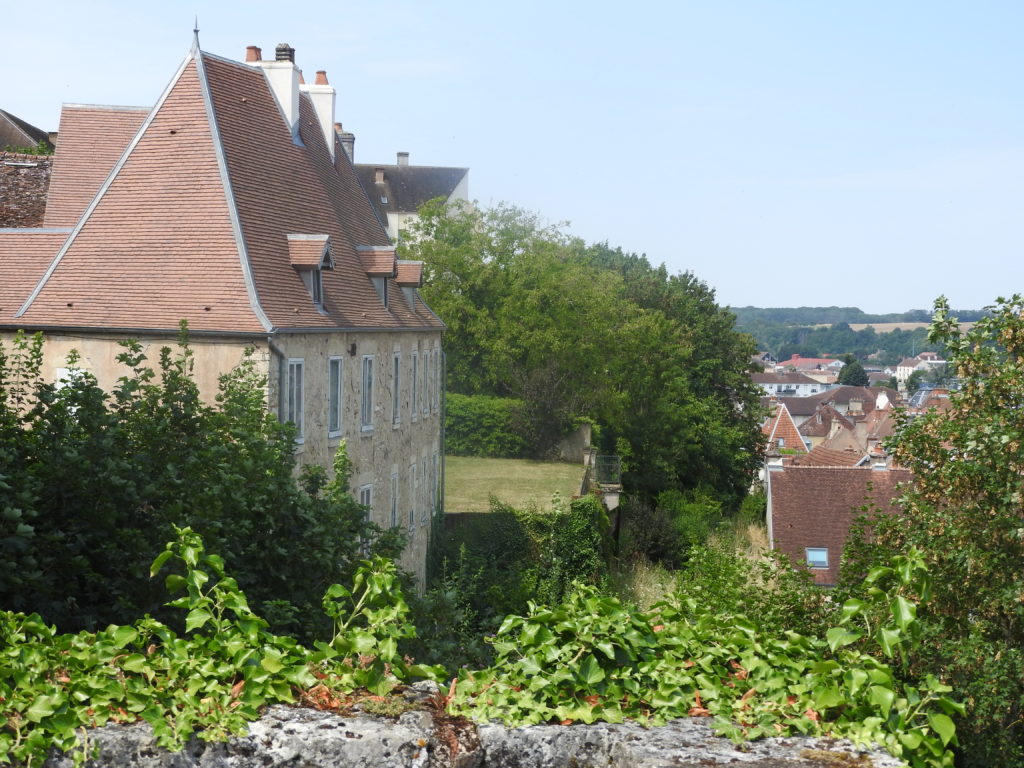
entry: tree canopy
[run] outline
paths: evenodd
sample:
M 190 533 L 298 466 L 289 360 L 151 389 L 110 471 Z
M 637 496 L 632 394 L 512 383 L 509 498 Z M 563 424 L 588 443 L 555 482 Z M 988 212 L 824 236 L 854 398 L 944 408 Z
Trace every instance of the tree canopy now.
M 714 291 L 689 272 L 670 276 L 664 266 L 652 267 L 645 257 L 600 244 L 590 246 L 565 234 L 561 226 L 543 223 L 537 216 L 512 207 L 447 207 L 437 200 L 421 209 L 421 218 L 400 246 L 402 257 L 424 260 L 427 274 L 423 297 L 447 323 L 448 388 L 456 393 L 517 398 L 521 401 L 521 430 L 537 456 L 545 454 L 567 431 L 579 416 L 598 423 L 603 451 L 624 456 L 624 480 L 633 491 L 652 497 L 663 489 L 705 487 L 738 500 L 745 492 L 758 459 L 758 393 L 748 376 L 754 341 L 735 330 L 733 314 L 715 304 Z
M 860 362 L 854 359 L 846 364 L 840 372 L 838 379 L 838 384 L 842 385 L 859 386 L 868 386 L 869 382 L 869 377 Z
M 964 765 L 1020 765 L 1024 760 L 1024 519 L 1022 513 L 1024 466 L 1024 298 L 999 299 L 991 314 L 966 331 L 961 331 L 944 298 L 937 301 L 929 339 L 949 349 L 949 364 L 961 382 L 960 390 L 950 394 L 949 408 L 915 417 L 905 413 L 889 449 L 895 461 L 914 471 L 915 484 L 902 499 L 902 516 L 875 520 L 872 544 L 852 546 L 844 568 L 844 580 L 855 585 L 870 565 L 888 564 L 896 554 L 915 548 L 923 552 L 932 578 L 932 592 L 923 603 L 929 639 L 913 662 L 916 673 L 931 672 L 944 677 L 964 698 L 968 711 L 958 724 Z

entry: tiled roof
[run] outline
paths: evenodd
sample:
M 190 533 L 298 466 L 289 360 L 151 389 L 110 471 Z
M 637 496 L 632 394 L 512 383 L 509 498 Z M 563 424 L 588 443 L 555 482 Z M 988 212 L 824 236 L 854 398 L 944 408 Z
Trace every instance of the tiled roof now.
M 48 132 L 34 126 L 4 110 L 0 109 L 0 151 L 9 146 L 16 149 L 24 149 L 34 147 L 41 142 L 52 148 Z
M 853 429 L 855 424 L 840 413 L 832 406 L 828 404 L 820 404 L 812 416 L 798 427 L 802 435 L 809 437 L 826 437 L 831 433 L 833 423 L 838 423 L 842 428 Z
M 30 296 L 20 317 L 0 319 L 0 323 L 37 327 L 109 327 L 121 329 L 175 329 L 182 318 L 195 330 L 263 333 L 272 330 L 443 328 L 441 321 L 420 302 L 407 303 L 402 291 L 385 307 L 363 267 L 357 246 L 378 246 L 388 241 L 342 150 L 333 160 L 309 96 L 301 94 L 297 141 L 285 122 L 261 69 L 195 51 L 187 59 L 125 153 L 114 165 L 66 244 Z M 288 236 L 298 233 L 329 235 L 334 268 L 323 273 L 323 308 L 316 306 L 293 263 Z M 85 164 L 77 157 L 66 168 Z
M 854 450 L 837 450 L 818 445 L 805 455 L 794 457 L 791 465 L 800 466 L 819 466 L 842 467 L 852 467 L 863 463 L 869 458 L 866 453 Z
M 329 253 L 330 239 L 328 235 L 311 235 L 289 234 L 287 237 L 290 263 L 294 267 L 300 267 L 313 268 L 320 267 L 324 260 L 325 253 Z
M 467 168 L 440 167 L 408 165 L 386 165 L 356 164 L 355 168 L 360 180 L 382 221 L 387 222 L 387 212 L 414 212 L 424 203 L 436 197 L 448 198 L 456 189 L 468 172 Z M 378 176 L 383 176 L 383 180 L 378 182 Z
M 70 228 L 57 229 L 0 229 L 0 318 L 10 318 L 18 309 L 52 259 L 70 233 Z
M 775 412 L 765 423 L 761 428 L 767 439 L 768 448 L 774 448 L 793 449 L 799 452 L 806 452 L 806 447 L 800 434 L 785 404 L 780 403 Z
M 768 372 L 755 372 L 751 374 L 753 382 L 757 384 L 808 384 L 812 385 L 820 383 L 818 381 L 798 372 L 784 372 L 780 373 Z
M 804 369 L 823 369 L 833 367 L 842 367 L 842 361 L 832 358 L 808 358 L 797 355 L 793 355 L 790 359 L 778 362 L 779 365 L 785 367 L 793 367 L 799 370 Z
M 74 226 L 141 126 L 151 109 L 139 107 L 107 107 L 66 104 L 62 108 L 59 131 L 59 140 L 55 155 L 44 221 L 46 227 Z
M 913 481 L 911 471 L 903 469 L 873 469 L 869 467 L 834 467 L 790 465 L 782 469 L 770 471 L 768 475 L 773 546 L 786 554 L 796 562 L 805 561 L 805 548 L 827 547 L 829 551 L 829 569 L 812 570 L 816 582 L 820 584 L 834 584 L 838 575 L 840 556 L 853 520 L 867 503 L 874 503 L 884 514 L 899 511 L 893 502 L 902 492 L 899 485 Z
M 52 155 L 34 155 L 13 153 L 0 150 L 0 228 L 15 227 L 38 227 L 42 225 L 46 206 L 46 196 L 52 168 Z
M 405 260 L 399 260 L 397 263 L 397 273 L 396 282 L 400 285 L 405 286 L 420 287 L 423 283 L 423 262 L 419 261 Z
M 396 267 L 397 261 L 394 249 L 376 249 L 372 250 L 363 250 L 358 253 L 363 267 L 367 274 L 373 276 L 386 276 L 390 277 L 396 275 Z

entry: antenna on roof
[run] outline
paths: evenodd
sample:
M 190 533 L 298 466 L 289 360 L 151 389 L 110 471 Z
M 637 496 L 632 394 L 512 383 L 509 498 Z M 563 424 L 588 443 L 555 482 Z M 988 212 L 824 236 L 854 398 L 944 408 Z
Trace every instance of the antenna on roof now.
M 194 34 L 192 48 L 193 52 L 198 51 L 199 49 L 199 40 L 198 36 L 199 32 L 198 23 L 198 18 L 196 14 L 193 32 Z

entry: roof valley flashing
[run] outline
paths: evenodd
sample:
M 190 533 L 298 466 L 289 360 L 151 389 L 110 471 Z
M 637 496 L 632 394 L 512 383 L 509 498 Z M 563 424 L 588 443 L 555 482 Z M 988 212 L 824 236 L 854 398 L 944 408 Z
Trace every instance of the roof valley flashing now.
M 350 162 L 337 162 L 339 142 L 334 129 L 334 90 L 321 70 L 313 85 L 304 85 L 290 46 L 278 46 L 276 60 L 265 63 L 251 46 L 245 64 L 192 49 L 160 97 L 111 166 L 90 164 L 89 146 L 106 133 L 115 136 L 139 114 L 136 108 L 64 108 L 51 188 L 75 193 L 61 199 L 72 233 L 49 253 L 20 263 L 25 275 L 18 285 L 0 287 L 0 324 L 10 327 L 176 329 L 183 318 L 195 331 L 241 333 L 346 330 L 441 330 L 444 326 L 417 295 L 423 269 L 415 263 L 395 265 L 385 274 L 368 275 L 362 250 L 392 251 L 389 240 Z M 329 244 L 329 258 L 295 266 L 290 251 L 297 233 Z M 21 260 L 23 238 L 0 231 L 0 259 Z M 311 292 L 311 269 L 322 282 L 322 295 Z M 373 279 L 399 289 L 380 291 Z

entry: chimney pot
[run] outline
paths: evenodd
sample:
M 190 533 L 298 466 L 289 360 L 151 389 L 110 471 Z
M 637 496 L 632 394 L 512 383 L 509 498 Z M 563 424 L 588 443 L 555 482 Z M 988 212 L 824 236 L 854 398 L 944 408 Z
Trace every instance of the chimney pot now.
M 400 166 L 408 166 L 409 162 L 409 152 L 397 152 L 397 164 Z
M 303 74 L 301 70 L 298 70 L 298 80 L 300 85 L 305 85 L 305 82 Z
M 336 129 L 338 133 L 339 141 L 350 162 L 354 162 L 354 149 L 355 137 L 353 133 L 342 131 L 342 127 L 340 123 L 336 123 Z
M 281 43 L 276 46 L 276 61 L 289 61 L 294 63 L 295 59 L 294 55 L 295 53 L 295 49 L 291 47 L 286 43 Z
M 259 62 L 262 58 L 262 52 L 260 47 L 253 45 L 246 47 L 246 62 Z
M 325 69 L 316 71 L 315 84 L 317 85 L 329 85 Z

